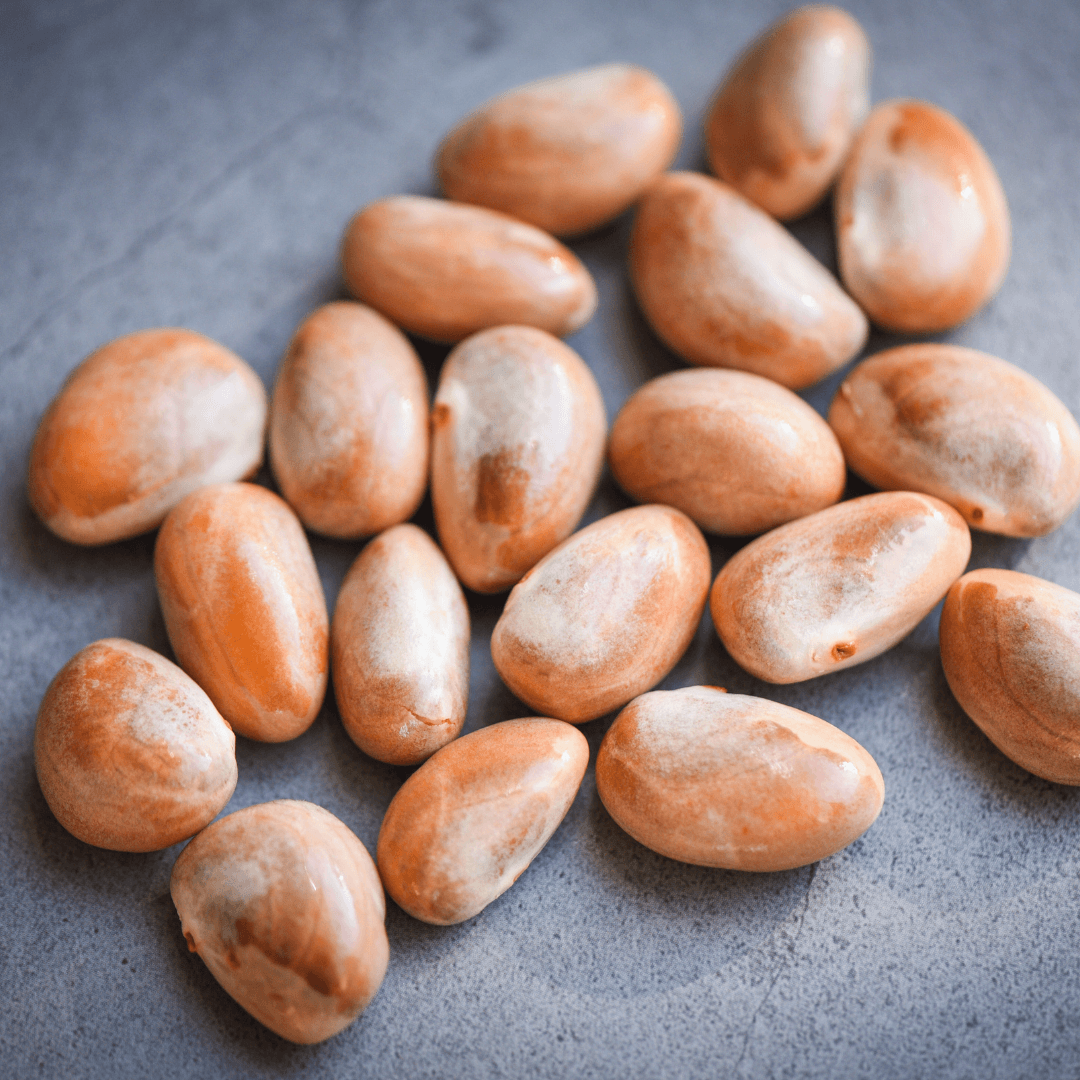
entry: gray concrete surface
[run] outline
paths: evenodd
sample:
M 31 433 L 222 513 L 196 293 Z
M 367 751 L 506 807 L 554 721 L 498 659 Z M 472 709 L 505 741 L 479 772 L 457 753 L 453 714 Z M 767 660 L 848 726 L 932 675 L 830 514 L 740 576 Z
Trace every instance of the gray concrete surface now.
M 391 969 L 377 999 L 357 1024 L 320 1047 L 291 1047 L 248 1018 L 186 949 L 167 890 L 175 849 L 140 857 L 91 849 L 64 833 L 48 811 L 34 779 L 31 748 L 35 710 L 50 677 L 80 646 L 114 634 L 169 652 L 151 578 L 152 536 L 97 550 L 78 550 L 50 536 L 27 509 L 22 476 L 36 421 L 70 368 L 102 341 L 147 325 L 185 325 L 216 337 L 248 359 L 269 383 L 294 325 L 316 304 L 341 294 L 336 246 L 348 215 L 374 196 L 431 190 L 430 156 L 440 135 L 464 112 L 493 93 L 533 77 L 617 58 L 648 65 L 673 87 L 688 120 L 681 166 L 701 165 L 700 119 L 712 88 L 737 51 L 787 5 L 653 0 L 317 2 L 139 3 L 116 0 L 4 0 L 0 5 L 0 670 L 0 1074 L 9 1077 L 958 1077 L 1080 1076 L 1080 793 L 1033 778 L 1001 756 L 954 705 L 940 669 L 933 615 L 897 648 L 867 665 L 796 687 L 765 687 L 733 666 L 707 621 L 664 688 L 705 682 L 771 697 L 822 716 L 855 736 L 880 762 L 888 793 L 880 821 L 850 849 L 805 870 L 758 876 L 686 867 L 653 855 L 617 830 L 597 800 L 591 771 L 562 829 L 514 888 L 474 920 L 453 929 L 426 927 L 390 906 Z M 1019 362 L 1080 412 L 1080 107 L 1080 9 L 1073 0 L 998 2 L 859 0 L 850 5 L 875 46 L 874 98 L 924 96 L 952 110 L 977 134 L 998 168 L 1014 212 L 1013 268 L 998 299 L 949 338 Z M 282 795 L 313 800 L 342 817 L 369 847 L 404 772 L 366 759 L 345 736 L 331 701 L 306 736 L 275 747 L 239 740 L 240 781 L 229 810 Z M 625 220 L 575 246 L 599 280 L 601 312 L 572 342 L 595 369 L 612 417 L 630 390 L 675 363 L 643 325 L 625 283 Z M 972 564 L 1009 566 L 1080 589 L 1080 518 L 1031 543 L 976 537 Z M 501 601 L 472 597 L 474 674 L 468 728 L 526 713 L 493 673 L 487 643 Z M 313 541 L 330 600 L 358 545 Z M 833 260 L 827 212 L 793 227 L 822 259 Z M 626 505 L 606 480 L 588 518 Z M 806 395 L 824 410 L 838 379 Z M 608 720 L 584 727 L 595 751 Z M 434 377 L 444 350 L 423 350 Z M 734 547 L 713 544 L 716 568 Z

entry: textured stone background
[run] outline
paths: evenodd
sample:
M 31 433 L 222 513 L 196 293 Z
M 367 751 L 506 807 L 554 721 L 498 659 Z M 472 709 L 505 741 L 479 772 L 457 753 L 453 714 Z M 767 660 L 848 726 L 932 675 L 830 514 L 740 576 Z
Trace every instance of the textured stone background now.
M 391 970 L 361 1022 L 321 1047 L 292 1047 L 250 1020 L 186 949 L 167 889 L 176 849 L 142 857 L 95 850 L 72 839 L 51 817 L 34 779 L 31 749 L 35 710 L 49 679 L 74 651 L 100 636 L 121 635 L 169 653 L 151 578 L 152 536 L 98 550 L 75 549 L 48 535 L 26 506 L 22 472 L 36 421 L 70 368 L 102 341 L 147 325 L 186 325 L 219 339 L 251 362 L 269 384 L 293 328 L 313 306 L 341 294 L 336 248 L 346 219 L 364 202 L 389 193 L 431 191 L 430 157 L 440 135 L 463 113 L 493 93 L 534 77 L 618 58 L 650 66 L 674 88 L 689 128 L 679 165 L 701 167 L 700 119 L 713 86 L 739 49 L 787 5 L 659 0 L 410 2 L 5 0 L 0 5 L 0 373 L 0 676 L 4 690 L 0 721 L 0 1072 L 9 1077 L 754 1077 L 1063 1077 L 1080 1075 L 1079 793 L 1029 776 L 998 753 L 952 702 L 939 665 L 934 615 L 898 647 L 872 663 L 797 687 L 765 687 L 734 667 L 706 622 L 665 688 L 704 682 L 778 699 L 838 723 L 876 756 L 887 782 L 884 813 L 859 843 L 810 869 L 758 876 L 686 867 L 653 855 L 617 830 L 597 800 L 591 771 L 564 825 L 517 886 L 473 921 L 449 930 L 418 924 L 390 905 Z M 997 1 L 852 2 L 875 47 L 874 99 L 920 95 L 951 109 L 976 133 L 998 168 L 1012 207 L 1016 238 L 1012 269 L 998 300 L 949 338 L 1019 362 L 1080 412 L 1080 183 L 1080 10 L 1074 0 Z M 406 772 L 367 760 L 345 736 L 331 701 L 305 737 L 276 747 L 239 740 L 240 781 L 229 810 L 282 795 L 313 800 L 340 816 L 373 849 L 382 813 Z M 601 312 L 572 342 L 596 371 L 611 416 L 643 380 L 676 366 L 636 313 L 623 272 L 627 222 L 575 245 L 600 282 Z M 1080 518 L 1031 543 L 976 537 L 972 564 L 1008 566 L 1080 589 Z M 475 632 L 469 728 L 526 713 L 491 668 L 487 641 L 501 602 L 472 597 Z M 358 545 L 313 540 L 330 602 Z M 793 228 L 827 262 L 834 260 L 826 211 Z M 626 505 L 606 480 L 588 519 Z M 839 379 L 806 395 L 823 411 Z M 423 349 L 433 380 L 445 350 Z M 594 751 L 608 720 L 585 726 Z M 713 544 L 715 568 L 733 547 Z

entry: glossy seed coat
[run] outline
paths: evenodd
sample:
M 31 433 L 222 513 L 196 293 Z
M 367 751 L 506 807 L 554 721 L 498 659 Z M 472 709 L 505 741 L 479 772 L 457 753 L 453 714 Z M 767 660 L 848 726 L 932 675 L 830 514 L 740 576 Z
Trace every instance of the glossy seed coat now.
M 498 723 L 471 733 L 442 748 L 407 780 L 389 805 L 380 831 L 377 853 L 379 870 L 388 893 L 409 915 L 429 923 L 448 925 L 471 919 L 513 885 L 552 836 L 574 800 L 588 763 L 589 747 L 582 733 L 562 722 L 544 718 L 528 718 Z
M 667 692 L 651 692 L 636 699 L 621 712 L 604 737 L 596 763 L 597 790 L 606 808 L 619 825 L 641 843 L 667 857 L 692 864 L 747 871 L 778 871 L 806 865 L 840 851 L 868 829 L 881 811 L 884 794 L 883 778 L 873 758 L 853 738 L 813 715 L 761 698 L 723 693 L 719 688 L 698 686 Z
M 994 295 L 1005 277 L 1010 259 L 1011 229 L 1009 210 L 997 174 L 979 143 L 959 121 L 944 110 L 922 101 L 900 100 L 877 105 L 857 137 L 837 184 L 835 212 L 840 273 L 845 286 L 877 326 L 907 333 L 936 333 L 965 321 Z
M 540 229 L 494 210 L 419 196 L 394 196 L 369 204 L 354 217 L 346 230 L 342 253 L 345 282 L 353 295 L 405 330 L 436 341 L 455 342 L 482 329 L 508 324 L 534 325 L 560 338 L 578 330 L 593 316 L 597 302 L 596 287 L 587 269 L 570 250 Z
M 338 595 L 331 628 L 332 669 L 336 701 L 345 729 L 360 749 L 378 760 L 397 765 L 417 765 L 458 735 L 464 722 L 468 700 L 470 621 L 464 594 L 442 552 L 425 532 L 413 525 L 403 523 L 374 538 L 352 564 Z
M 964 711 L 1004 754 L 1029 772 L 1056 783 L 1080 786 L 1080 594 L 1030 575 L 1002 569 L 981 569 L 966 574 L 949 589 L 940 624 L 941 660 L 949 685 Z
M 794 10 L 767 29 L 740 58 L 719 89 L 705 120 L 706 147 L 711 170 L 768 213 L 782 220 L 797 218 L 815 206 L 829 190 L 869 109 L 870 45 L 861 27 L 846 11 L 817 3 Z
M 31 449 L 27 491 L 33 508 L 53 533 L 78 544 L 95 545 L 126 539 L 157 527 L 168 512 L 189 493 L 205 485 L 241 479 L 254 473 L 261 463 L 267 411 L 266 392 L 258 376 L 243 360 L 211 339 L 181 328 L 143 330 L 114 340 L 90 355 L 74 370 L 41 419 Z
M 573 350 L 545 332 L 533 328 L 509 326 L 482 332 L 461 343 L 445 361 L 433 407 L 431 494 L 437 528 L 444 551 L 465 586 L 486 594 L 508 589 L 576 527 L 596 487 L 602 467 L 607 421 L 601 394 L 588 367 Z
M 170 513 L 158 536 L 155 552 L 155 576 L 164 619 L 172 648 L 181 666 L 195 679 L 238 733 L 260 741 L 277 742 L 294 738 L 309 727 L 322 705 L 328 674 L 328 616 L 320 579 L 302 526 L 286 503 L 267 489 L 250 484 L 230 484 L 205 488 L 191 495 Z
M 612 514 L 579 531 L 544 558 L 512 591 L 490 641 L 495 668 L 515 695 L 537 710 L 572 723 L 583 723 L 621 706 L 658 683 L 681 658 L 698 627 L 709 587 L 710 561 L 708 549 L 698 528 L 682 512 L 664 506 L 642 506 Z
M 595 229 L 627 209 L 675 157 L 681 134 L 681 115 L 677 103 L 666 86 L 651 71 L 617 62 L 529 83 L 490 100 L 459 123 L 444 140 L 436 156 L 437 175 L 448 198 L 500 210 L 556 235 L 575 235 Z
M 843 382 L 829 412 L 829 422 L 836 433 L 851 469 L 877 488 L 915 490 L 932 494 L 954 506 L 972 527 L 1011 536 L 1042 536 L 1061 525 L 1080 502 L 1080 427 L 1063 403 L 1044 385 L 1012 364 L 976 350 L 927 342 L 884 351 L 858 365 Z
M 405 336 L 377 312 L 358 303 L 336 302 L 320 307 L 298 328 L 279 370 L 270 411 L 269 440 L 270 464 L 283 495 L 308 528 L 331 537 L 353 539 L 378 533 L 411 517 L 425 495 L 428 470 L 428 385 L 421 361 Z
M 865 344 L 868 328 L 865 316 L 828 271 L 779 224 L 728 185 L 697 173 L 669 173 L 654 183 L 639 204 L 630 241 L 630 275 L 637 298 L 652 328 L 674 351 L 694 365 L 743 369 L 776 381 L 793 390 L 810 386 L 853 358 Z
M 188 838 L 208 824 L 229 801 L 237 781 L 234 734 L 205 693 L 178 667 L 151 650 L 130 641 L 116 638 L 99 640 L 79 651 L 51 681 L 38 712 L 34 737 L 35 766 L 45 800 L 61 824 L 81 841 L 111 850 L 141 852 L 158 850 Z
M 713 586 L 710 603 L 714 624 L 727 651 L 746 671 L 768 682 L 791 684 L 870 660 L 895 645 L 927 615 L 964 570 L 972 548 L 969 530 L 958 512 L 932 496 L 893 491 L 849 500 L 771 531 L 740 550 L 722 569 Z
M 375 996 L 388 966 L 389 949 L 385 926 L 385 897 L 374 862 L 358 838 L 339 820 L 321 807 L 306 802 L 282 800 L 247 807 L 217 822 L 198 835 L 179 856 L 172 872 L 171 893 L 190 950 L 197 952 L 220 985 L 256 1019 L 282 1037 L 296 1043 L 309 1044 L 328 1039 L 352 1023 Z
M 633 394 L 620 411 L 611 431 L 608 458 L 614 479 L 636 501 L 669 504 L 684 512 L 704 530 L 725 535 L 757 534 L 835 503 L 843 493 L 846 477 L 845 458 L 832 431 L 815 410 L 790 391 L 772 381 L 745 372 L 711 369 L 676 371 L 650 381 Z

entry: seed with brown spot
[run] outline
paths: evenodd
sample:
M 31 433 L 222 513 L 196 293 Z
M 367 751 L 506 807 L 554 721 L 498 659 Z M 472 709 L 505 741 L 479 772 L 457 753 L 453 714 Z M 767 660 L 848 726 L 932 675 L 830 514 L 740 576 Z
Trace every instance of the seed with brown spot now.
M 727 652 L 750 673 L 772 683 L 797 682 L 868 661 L 899 642 L 933 608 L 964 569 L 971 551 L 970 532 L 957 511 L 932 496 L 903 492 L 889 492 L 849 500 L 773 530 L 741 549 L 722 569 L 713 585 L 710 602 L 714 624 Z
M 306 802 L 283 800 L 249 807 L 220 820 L 199 834 L 182 852 L 173 869 L 170 890 L 188 943 L 200 956 L 222 987 L 249 1013 L 283 1038 L 306 1045 L 327 1039 L 353 1022 L 376 994 L 387 968 L 389 951 L 385 928 L 385 898 L 376 868 L 364 846 L 344 824 L 322 808 Z
M 490 594 L 510 587 L 575 528 L 593 493 L 603 462 L 606 420 L 601 394 L 589 369 L 574 351 L 544 331 L 511 325 L 483 332 L 463 341 L 445 361 L 435 399 L 438 422 L 433 432 L 431 494 L 440 541 L 452 566 L 466 587 Z

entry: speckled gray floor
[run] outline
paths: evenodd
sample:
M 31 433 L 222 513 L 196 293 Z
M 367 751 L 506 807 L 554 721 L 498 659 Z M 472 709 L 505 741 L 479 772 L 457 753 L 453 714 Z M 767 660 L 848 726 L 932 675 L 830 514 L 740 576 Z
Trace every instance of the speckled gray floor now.
M 390 905 L 391 970 L 375 1002 L 357 1024 L 321 1047 L 292 1047 L 250 1020 L 186 949 L 167 890 L 175 849 L 146 857 L 98 851 L 73 840 L 51 817 L 32 774 L 34 712 L 50 677 L 88 641 L 117 634 L 168 652 L 151 577 L 152 536 L 98 550 L 74 549 L 49 535 L 27 509 L 22 478 L 33 428 L 65 375 L 91 348 L 119 334 L 155 324 L 186 325 L 219 339 L 249 360 L 269 383 L 292 329 L 314 305 L 341 294 L 336 247 L 348 215 L 377 195 L 431 191 L 430 156 L 439 137 L 466 109 L 522 80 L 616 58 L 650 66 L 673 87 L 689 122 L 680 165 L 700 167 L 700 118 L 712 88 L 737 51 L 786 5 L 652 0 L 414 2 L 5 0 L 0 3 L 0 672 L 0 1073 L 6 1077 L 897 1077 L 1074 1077 L 1080 1075 L 1080 793 L 1030 777 L 997 752 L 952 702 L 938 662 L 935 615 L 884 658 L 799 687 L 767 688 L 733 666 L 707 622 L 664 688 L 704 682 L 779 699 L 838 723 L 876 756 L 887 784 L 880 821 L 850 849 L 811 868 L 761 877 L 681 866 L 646 851 L 615 828 L 596 797 L 591 771 L 564 825 L 517 886 L 470 923 L 449 930 L 418 924 Z M 999 298 L 950 338 L 1020 363 L 1080 412 L 1080 9 L 1075 2 L 861 1 L 850 4 L 875 46 L 874 98 L 924 96 L 952 110 L 978 135 L 1000 172 L 1015 218 L 1014 264 Z M 240 781 L 229 810 L 282 795 L 312 800 L 342 817 L 372 849 L 384 809 L 406 773 L 368 760 L 345 737 L 331 702 L 305 737 L 276 747 L 239 740 Z M 601 312 L 572 342 L 596 371 L 611 415 L 643 380 L 675 366 L 636 314 L 623 273 L 626 221 L 575 246 L 599 280 Z M 1009 566 L 1080 589 L 1080 518 L 1031 543 L 976 537 L 972 564 Z M 475 632 L 469 728 L 526 713 L 492 670 L 487 641 L 501 602 L 472 597 Z M 330 601 L 358 545 L 313 541 Z M 793 229 L 826 262 L 833 259 L 827 213 L 817 213 Z M 589 519 L 626 505 L 606 480 Z M 806 395 L 823 410 L 839 379 Z M 594 751 L 608 722 L 585 726 Z M 423 349 L 433 377 L 444 350 Z M 714 543 L 715 568 L 734 549 Z

